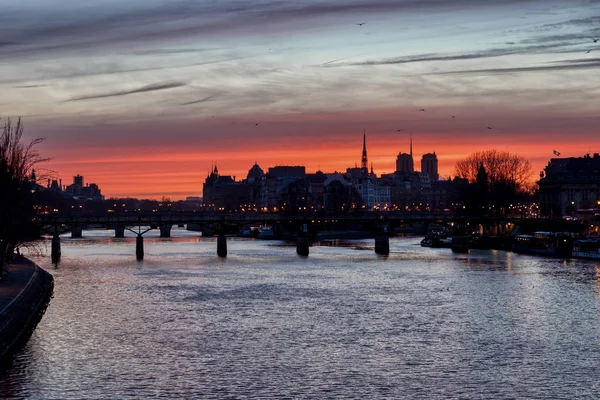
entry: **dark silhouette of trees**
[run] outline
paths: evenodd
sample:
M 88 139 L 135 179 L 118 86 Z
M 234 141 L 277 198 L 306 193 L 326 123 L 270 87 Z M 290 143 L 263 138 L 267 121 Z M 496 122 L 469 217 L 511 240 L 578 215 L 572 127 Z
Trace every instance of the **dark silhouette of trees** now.
M 0 137 L 0 268 L 5 272 L 14 250 L 18 246 L 23 243 L 36 238 L 39 233 L 35 231 L 32 221 L 34 215 L 32 187 L 29 177 L 35 165 L 48 160 L 42 157 L 35 147 L 44 140 L 41 138 L 35 139 L 27 144 L 22 143 L 23 126 L 20 117 L 14 125 L 10 119 L 5 120 Z
M 364 204 L 360 195 L 354 186 L 348 186 L 343 184 L 339 181 L 334 181 L 325 187 L 325 208 L 327 212 L 334 213 L 346 213 L 353 212 L 353 210 L 357 210 L 362 211 L 362 205 Z
M 455 171 L 457 176 L 468 179 L 474 187 L 472 193 L 478 208 L 493 204 L 499 210 L 506 214 L 510 204 L 515 203 L 523 199 L 531 192 L 531 183 L 532 175 L 530 162 L 522 156 L 504 151 L 492 149 L 471 154 L 465 159 L 461 160 L 456 164 Z
M 289 183 L 281 193 L 280 207 L 285 205 L 285 215 L 292 215 L 305 214 L 310 211 L 310 207 L 311 205 L 310 200 L 309 185 L 304 179 L 297 179 L 296 181 Z

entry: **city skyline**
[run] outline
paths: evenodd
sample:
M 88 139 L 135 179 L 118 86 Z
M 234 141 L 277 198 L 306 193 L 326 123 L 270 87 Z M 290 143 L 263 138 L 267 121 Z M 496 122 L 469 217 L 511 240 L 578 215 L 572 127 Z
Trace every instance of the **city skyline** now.
M 531 161 L 535 177 L 557 150 L 566 158 L 600 151 L 596 135 L 600 120 L 593 101 L 599 95 L 600 79 L 597 75 L 599 44 L 592 41 L 599 36 L 600 3 L 596 1 L 511 1 L 492 5 L 477 1 L 305 1 L 294 4 L 263 2 L 190 2 L 158 0 L 126 3 L 98 0 L 87 6 L 78 2 L 23 1 L 18 4 L 0 0 L 6 14 L 0 42 L 2 101 L 2 118 L 23 116 L 26 137 L 47 137 L 40 149 L 54 160 L 46 166 L 64 177 L 80 174 L 97 181 L 109 197 L 182 197 L 198 195 L 210 164 L 215 161 L 229 175 L 243 177 L 252 165 L 305 165 L 309 171 L 342 171 L 360 161 L 363 128 L 367 131 L 369 159 L 378 174 L 394 172 L 397 153 L 408 151 L 409 134 L 413 136 L 417 166 L 423 153 L 437 152 L 440 176 L 451 176 L 455 162 L 473 152 L 493 148 L 523 155 Z

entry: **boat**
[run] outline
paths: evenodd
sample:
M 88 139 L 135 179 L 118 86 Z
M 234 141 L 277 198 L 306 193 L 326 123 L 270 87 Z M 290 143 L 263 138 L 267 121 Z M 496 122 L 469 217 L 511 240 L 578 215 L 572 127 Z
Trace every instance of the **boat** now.
M 547 232 L 539 231 L 532 234 L 520 234 L 515 236 L 512 251 L 516 253 L 538 255 L 556 257 L 571 257 L 573 240 L 570 233 L 554 232 Z
M 467 236 L 460 236 L 456 235 L 452 237 L 451 244 L 451 248 L 452 252 L 457 253 L 468 253 L 469 251 L 469 237 Z
M 267 239 L 274 239 L 275 235 L 273 231 L 270 227 L 262 227 L 258 228 L 258 233 L 257 238 L 266 240 Z
M 585 239 L 576 240 L 573 244 L 572 257 L 576 258 L 585 259 L 600 259 L 600 239 L 596 238 L 587 238 Z
M 244 227 L 237 233 L 237 236 L 240 237 L 248 238 L 255 237 L 254 233 L 250 228 Z
M 425 237 L 420 243 L 422 247 L 443 248 L 451 248 L 452 238 L 440 233 L 434 232 L 429 232 Z

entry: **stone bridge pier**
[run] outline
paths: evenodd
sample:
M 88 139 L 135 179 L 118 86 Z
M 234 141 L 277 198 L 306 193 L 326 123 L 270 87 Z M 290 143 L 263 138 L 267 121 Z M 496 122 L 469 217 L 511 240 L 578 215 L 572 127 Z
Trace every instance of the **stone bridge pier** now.
M 143 238 L 142 234 L 138 234 L 136 238 L 136 257 L 138 261 L 139 261 L 143 260 L 144 256 L 144 251 Z
M 71 230 L 71 238 L 82 238 L 82 234 L 83 228 L 82 226 L 73 226 Z
M 123 226 L 117 226 L 114 228 L 115 232 L 115 238 L 124 238 L 125 236 L 125 227 Z
M 173 225 L 169 224 L 159 225 L 160 235 L 160 237 L 163 238 L 167 238 L 171 237 L 171 230 Z
M 224 233 L 219 233 L 217 239 L 217 254 L 218 256 L 223 258 L 227 256 L 227 244 L 226 237 Z
M 59 236 L 56 232 L 53 236 L 51 243 L 51 260 L 53 263 L 57 263 L 60 261 L 61 255 L 61 251 L 60 238 Z
M 309 255 L 309 249 L 310 241 L 308 235 L 308 224 L 304 223 L 301 227 L 300 233 L 298 234 L 296 246 L 296 251 L 299 256 L 306 257 Z
M 375 238 L 375 252 L 376 254 L 385 256 L 389 255 L 390 250 L 389 249 L 389 239 L 388 224 L 382 226 L 381 230 Z

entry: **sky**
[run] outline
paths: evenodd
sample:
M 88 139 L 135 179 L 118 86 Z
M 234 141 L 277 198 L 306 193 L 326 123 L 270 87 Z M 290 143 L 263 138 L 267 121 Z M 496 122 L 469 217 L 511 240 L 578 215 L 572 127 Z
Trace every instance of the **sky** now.
M 50 170 L 67 185 L 77 173 L 84 176 L 86 183 L 96 182 L 106 197 L 179 198 L 201 195 L 203 180 L 215 162 L 222 174 L 244 178 L 255 161 L 264 169 L 277 165 L 306 165 L 307 171 L 340 172 L 360 162 L 363 129 L 367 133 L 368 158 L 377 174 L 393 172 L 398 152 L 408 152 L 411 134 L 416 168 L 423 153 L 436 152 L 441 176 L 451 176 L 456 161 L 475 151 L 495 148 L 522 155 L 531 161 L 535 177 L 557 150 L 566 157 L 600 152 L 600 40 L 600 0 L 394 0 L 299 0 L 295 1 L 243 0 L 0 0 L 0 117 L 23 117 L 26 139 L 47 138 L 38 148 L 53 160 L 38 168 Z

